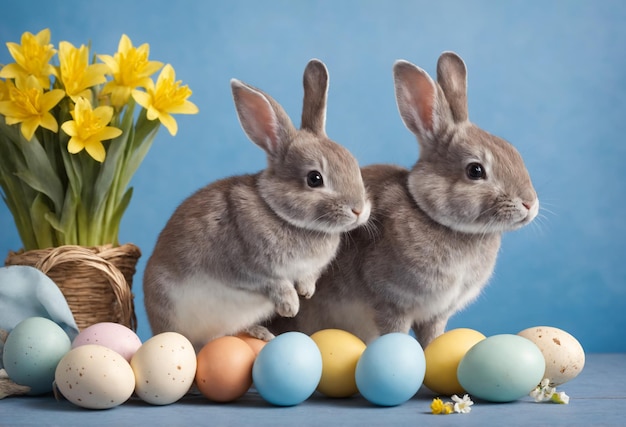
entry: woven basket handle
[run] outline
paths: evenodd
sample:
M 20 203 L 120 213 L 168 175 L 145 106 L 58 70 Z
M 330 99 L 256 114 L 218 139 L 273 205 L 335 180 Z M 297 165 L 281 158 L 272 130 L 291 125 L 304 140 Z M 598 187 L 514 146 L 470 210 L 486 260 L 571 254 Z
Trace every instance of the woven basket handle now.
M 35 266 L 45 274 L 57 265 L 69 262 L 75 262 L 77 258 L 90 267 L 99 270 L 105 274 L 118 303 L 121 311 L 122 321 L 126 324 L 132 326 L 133 315 L 132 298 L 131 292 L 125 278 L 118 268 L 108 261 L 99 256 L 88 249 L 81 246 L 69 245 L 65 245 L 52 249 L 48 255 L 40 259 Z

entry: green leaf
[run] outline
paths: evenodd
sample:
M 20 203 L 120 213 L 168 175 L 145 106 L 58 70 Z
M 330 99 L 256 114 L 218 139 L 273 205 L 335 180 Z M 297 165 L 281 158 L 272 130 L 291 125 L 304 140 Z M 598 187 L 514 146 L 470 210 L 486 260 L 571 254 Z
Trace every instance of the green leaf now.
M 25 169 L 26 168 L 23 154 L 20 149 L 20 139 L 21 137 L 18 126 L 9 126 L 5 124 L 4 118 L 0 115 L 0 133 L 3 137 L 0 141 L 0 186 L 2 189 L 2 198 L 12 214 L 15 224 L 25 249 L 33 249 L 37 248 L 37 242 L 33 226 L 31 222 L 30 207 L 37 193 L 20 179 L 15 173 L 19 169 Z
M 37 240 L 37 244 L 39 248 L 45 248 L 57 246 L 56 242 L 53 236 L 53 231 L 46 217 L 51 214 L 48 204 L 43 199 L 43 197 L 40 193 L 34 200 L 30 210 L 30 214 L 33 227 Z
M 133 188 L 131 187 L 125 192 L 112 216 L 108 218 L 107 224 L 109 228 L 107 231 L 107 234 L 110 240 L 115 244 L 119 244 L 118 239 L 120 223 L 123 216 L 132 198 Z
M 50 198 L 57 212 L 62 209 L 64 192 L 62 184 L 51 165 L 50 160 L 47 156 L 45 151 L 35 136 L 31 141 L 22 140 L 21 146 L 26 163 L 27 169 L 17 171 L 18 175 L 23 179 L 34 189 L 43 193 Z
M 50 214 L 46 215 L 46 219 L 54 229 L 58 231 L 59 244 L 64 245 L 73 244 L 77 244 L 77 240 L 75 227 L 77 210 L 79 202 L 78 197 L 75 196 L 70 188 L 68 187 L 63 209 L 60 215 L 54 215 Z
M 102 210 L 108 200 L 106 209 L 110 209 L 109 205 L 111 202 L 116 203 L 117 195 L 119 191 L 118 183 L 120 174 L 124 167 L 124 157 L 127 145 L 132 141 L 134 104 L 130 103 L 124 114 L 121 124 L 122 135 L 110 141 L 108 146 L 106 158 L 102 165 L 98 176 L 95 181 L 95 198 L 91 210 L 93 215 Z
M 134 144 L 133 150 L 127 161 L 123 171 L 122 182 L 124 188 L 130 185 L 131 180 L 149 151 L 160 127 L 160 122 L 157 120 L 147 120 L 146 115 L 146 110 L 142 109 L 140 113 L 135 127 Z

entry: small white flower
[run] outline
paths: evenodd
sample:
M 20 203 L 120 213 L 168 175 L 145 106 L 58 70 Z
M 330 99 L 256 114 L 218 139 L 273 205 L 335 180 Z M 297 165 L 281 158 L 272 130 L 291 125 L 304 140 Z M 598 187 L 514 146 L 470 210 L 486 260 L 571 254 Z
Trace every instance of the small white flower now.
M 475 403 L 470 399 L 469 395 L 465 394 L 462 399 L 456 395 L 451 396 L 454 403 L 454 411 L 458 413 L 469 413 L 471 410 L 471 406 Z
M 551 400 L 552 397 L 555 392 L 555 388 L 550 386 L 550 380 L 547 378 L 543 379 L 539 385 L 528 394 L 537 402 L 542 402 Z
M 552 402 L 562 404 L 568 404 L 570 399 L 568 395 L 564 392 L 557 392 L 556 387 L 550 387 L 550 380 L 546 378 L 533 390 L 528 394 L 537 402 Z
M 568 395 L 564 392 L 556 392 L 552 395 L 551 399 L 553 402 L 561 404 L 568 404 L 570 399 Z

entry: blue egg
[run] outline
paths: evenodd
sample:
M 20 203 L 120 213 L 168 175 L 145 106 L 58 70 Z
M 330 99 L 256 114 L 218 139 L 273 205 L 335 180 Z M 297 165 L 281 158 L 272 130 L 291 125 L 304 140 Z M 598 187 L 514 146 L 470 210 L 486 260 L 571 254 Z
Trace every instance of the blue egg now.
M 71 342 L 69 337 L 61 327 L 51 320 L 43 317 L 29 317 L 19 322 L 10 333 L 4 345 L 3 356 L 4 367 L 9 377 L 16 383 L 31 387 L 29 395 L 37 395 L 52 392 L 55 373 L 57 365 L 62 358 L 71 349 Z
M 543 379 L 545 368 L 545 359 L 539 348 L 531 341 L 518 335 L 502 334 L 489 337 L 475 344 L 465 355 L 461 360 L 457 369 L 457 377 L 462 387 L 472 396 L 492 402 L 510 402 L 521 398 L 529 394 Z
M 422 384 L 425 373 L 425 356 L 422 348 L 415 338 L 407 334 L 397 333 L 392 333 L 381 336 L 368 345 L 358 361 L 355 373 L 357 387 L 362 396 L 372 403 L 382 406 L 396 406 L 405 402 L 415 395 Z
M 292 406 L 297 405 L 309 398 L 314 392 L 317 387 L 322 375 L 322 357 L 318 347 L 310 337 L 300 332 L 288 332 L 278 336 L 269 342 L 263 347 L 255 360 L 252 373 L 254 386 L 262 397 L 271 404 L 279 406 Z

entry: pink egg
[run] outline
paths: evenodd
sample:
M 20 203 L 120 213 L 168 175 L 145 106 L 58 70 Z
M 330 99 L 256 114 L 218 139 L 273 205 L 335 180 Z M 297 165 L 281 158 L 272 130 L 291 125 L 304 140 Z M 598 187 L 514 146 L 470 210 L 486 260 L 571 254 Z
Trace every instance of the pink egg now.
M 102 322 L 90 326 L 82 330 L 75 338 L 72 343 L 72 349 L 83 345 L 92 344 L 100 345 L 108 348 L 116 352 L 129 361 L 142 344 L 140 339 L 134 331 L 127 327 L 118 323 L 106 322 Z

